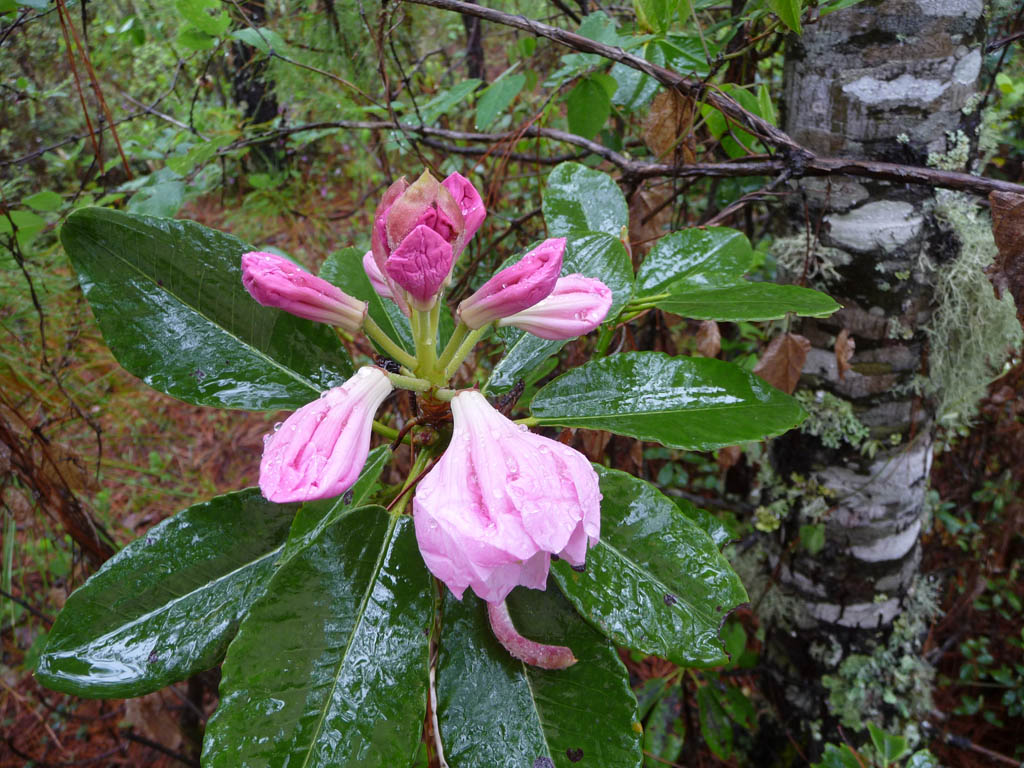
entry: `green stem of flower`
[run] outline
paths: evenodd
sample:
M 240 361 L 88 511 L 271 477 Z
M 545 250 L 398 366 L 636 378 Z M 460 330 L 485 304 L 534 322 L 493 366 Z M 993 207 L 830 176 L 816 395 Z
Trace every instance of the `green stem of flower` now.
M 462 342 L 445 367 L 443 374 L 444 381 L 449 381 L 472 349 L 480 339 L 489 329 L 489 324 L 479 329 L 470 332 Z
M 455 328 L 452 335 L 448 341 L 438 360 L 438 369 L 443 373 L 462 343 L 470 331 L 469 327 L 464 323 L 460 321 Z
M 411 390 L 417 392 L 427 392 L 436 387 L 431 382 L 421 378 L 391 373 L 389 372 L 387 376 L 394 386 L 401 389 Z
M 425 468 L 434 456 L 430 450 L 422 450 L 417 456 L 401 489 L 389 506 L 388 511 L 393 515 L 400 515 L 404 513 L 405 508 L 412 497 L 412 493 L 409 492 L 412 484 L 419 479 Z
M 514 423 L 531 427 L 536 426 L 539 422 L 539 418 L 531 416 L 524 418 L 515 420 Z
M 391 440 L 395 440 L 399 435 L 399 431 L 374 419 L 371 425 L 372 431 L 385 437 Z
M 365 334 L 379 345 L 381 349 L 397 362 L 411 369 L 416 366 L 416 358 L 409 354 L 394 341 L 373 321 L 368 314 L 364 319 L 363 330 Z

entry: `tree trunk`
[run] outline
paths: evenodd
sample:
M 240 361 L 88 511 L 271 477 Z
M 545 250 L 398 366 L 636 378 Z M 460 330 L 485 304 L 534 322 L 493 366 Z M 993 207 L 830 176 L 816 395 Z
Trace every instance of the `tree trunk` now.
M 802 721 L 819 720 L 827 725 L 838 712 L 827 709 L 827 687 L 810 683 L 829 673 L 835 679 L 851 672 L 840 665 L 853 654 L 865 654 L 884 667 L 892 661 L 881 657 L 897 617 L 909 606 L 920 561 L 919 536 L 932 457 L 934 404 L 916 385 L 927 372 L 928 343 L 924 328 L 933 307 L 930 268 L 957 257 L 960 245 L 956 235 L 935 215 L 936 195 L 925 187 L 841 178 L 802 180 L 792 196 L 791 217 L 797 233 L 779 259 L 792 281 L 803 280 L 835 297 L 845 308 L 826 320 L 806 320 L 792 328 L 812 341 L 800 384 L 812 415 L 803 428 L 773 443 L 774 498 L 791 493 L 769 560 L 777 586 L 761 605 L 769 632 L 768 659 L 780 672 L 777 678 L 787 711 Z M 795 140 L 819 153 L 923 165 L 943 152 L 945 165 L 962 171 L 976 143 L 977 116 L 971 109 L 981 66 L 982 0 L 867 0 L 807 26 L 802 37 L 792 39 L 786 62 L 784 96 L 785 129 Z M 856 344 L 850 369 L 841 376 L 834 348 L 837 335 L 845 329 Z M 878 700 L 856 704 L 865 720 L 903 708 Z M 855 416 L 829 424 L 816 417 L 845 414 Z M 887 685 L 879 678 L 876 691 L 863 694 L 881 696 Z M 824 547 L 811 543 L 824 525 Z

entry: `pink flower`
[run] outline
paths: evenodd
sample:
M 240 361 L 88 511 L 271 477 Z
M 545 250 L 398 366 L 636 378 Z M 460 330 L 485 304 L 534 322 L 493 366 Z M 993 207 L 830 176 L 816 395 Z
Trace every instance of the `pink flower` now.
M 358 331 L 362 326 L 366 311 L 366 304 L 346 294 L 330 283 L 309 273 L 285 258 L 272 253 L 260 252 L 248 252 L 242 256 L 242 283 L 256 301 L 263 305 L 278 308 L 303 318 L 336 326 L 350 333 Z
M 583 565 L 587 548 L 597 542 L 600 526 L 600 496 L 597 474 L 583 455 L 565 445 L 522 429 L 495 410 L 477 390 L 465 390 L 454 397 L 451 404 L 455 427 L 450 445 L 430 473 L 419 484 L 413 501 L 415 529 L 420 550 L 428 569 L 460 599 L 467 586 L 487 602 L 501 602 L 517 584 L 544 590 L 552 553 L 575 565 Z
M 344 492 L 354 484 L 368 456 L 372 421 L 377 409 L 393 388 L 386 374 L 379 368 L 367 366 L 361 368 L 345 383 L 324 393 L 321 397 L 297 410 L 266 439 L 260 467 L 259 486 L 265 498 L 280 503 L 334 497 Z
M 380 271 L 373 257 L 372 251 L 367 251 L 363 258 L 363 264 L 364 270 L 374 291 L 383 298 L 395 300 L 395 296 L 392 294 L 391 289 L 384 276 Z
M 469 242 L 486 217 L 486 210 L 482 199 L 479 193 L 470 181 L 458 173 L 452 173 L 442 183 L 452 196 L 462 212 L 465 227 L 464 236 L 464 242 Z
M 402 288 L 406 290 L 413 306 L 420 310 L 428 310 L 449 278 L 454 260 L 454 255 L 451 244 L 435 231 L 425 225 L 417 225 L 392 252 L 385 264 L 386 273 Z
M 554 288 L 561 268 L 566 242 L 565 238 L 552 238 L 545 241 L 525 255 L 520 261 L 498 272 L 472 295 L 461 302 L 458 309 L 458 318 L 472 329 L 478 329 L 503 317 L 514 314 L 535 305 L 550 294 Z
M 588 333 L 598 327 L 604 319 L 612 303 L 612 292 L 603 282 L 576 274 L 557 279 L 553 291 L 545 298 L 533 306 L 497 321 L 496 326 L 514 326 L 547 340 L 560 340 L 572 338 Z
M 376 266 L 399 306 L 408 314 L 405 298 L 420 310 L 429 309 L 450 279 L 452 267 L 464 244 L 466 227 L 461 208 L 446 186 L 440 183 L 428 172 L 424 172 L 411 186 L 404 178 L 393 183 L 386 192 L 376 212 L 371 239 L 371 249 Z M 470 206 L 473 202 L 463 189 L 455 187 Z

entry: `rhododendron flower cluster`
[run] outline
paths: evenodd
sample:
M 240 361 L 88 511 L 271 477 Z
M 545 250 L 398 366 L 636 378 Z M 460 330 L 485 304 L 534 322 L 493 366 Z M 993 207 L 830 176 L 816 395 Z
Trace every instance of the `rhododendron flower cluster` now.
M 515 586 L 545 589 L 552 554 L 580 567 L 600 533 L 600 495 L 596 473 L 582 453 L 533 432 L 501 415 L 477 389 L 450 389 L 454 374 L 473 347 L 494 326 L 513 326 L 548 340 L 569 339 L 598 328 L 612 305 L 612 293 L 601 281 L 578 274 L 560 276 L 567 240 L 555 237 L 542 242 L 515 263 L 495 274 L 456 308 L 457 325 L 445 349 L 437 353 L 439 311 L 457 260 L 487 215 L 481 196 L 469 181 L 457 173 L 439 182 L 427 171 L 412 184 L 401 178 L 387 189 L 374 217 L 370 248 L 361 262 L 372 287 L 383 299 L 393 301 L 408 318 L 416 349 L 412 355 L 368 317 L 367 304 L 273 253 L 246 253 L 242 258 L 244 286 L 257 301 L 353 334 L 361 330 L 397 363 L 392 367 L 362 366 L 352 378 L 295 412 L 267 438 L 260 470 L 260 488 L 267 499 L 278 502 L 311 500 L 341 495 L 355 483 L 367 458 L 375 413 L 395 387 L 416 391 L 426 413 L 449 401 L 453 425 L 449 443 L 442 453 L 444 430 L 438 424 L 410 472 L 410 483 L 416 483 L 412 505 L 417 541 L 428 569 L 460 599 L 467 587 L 493 606 L 490 615 L 496 634 L 515 656 L 546 666 L 567 666 L 572 653 L 519 639 L 501 603 Z

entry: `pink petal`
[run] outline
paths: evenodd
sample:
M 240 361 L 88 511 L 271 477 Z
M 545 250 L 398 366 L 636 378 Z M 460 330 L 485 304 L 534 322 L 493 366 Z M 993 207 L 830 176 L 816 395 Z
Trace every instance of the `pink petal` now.
M 417 225 L 402 241 L 388 258 L 385 267 L 387 273 L 397 285 L 404 289 L 419 309 L 426 309 L 433 303 L 450 275 L 454 257 L 451 245 L 439 234 L 425 225 Z
M 513 326 L 529 332 L 541 338 L 555 340 L 574 338 L 596 329 L 606 317 L 612 302 L 612 294 L 605 284 L 598 280 L 575 274 L 558 279 L 552 292 L 545 298 L 533 306 L 497 321 L 498 327 Z

